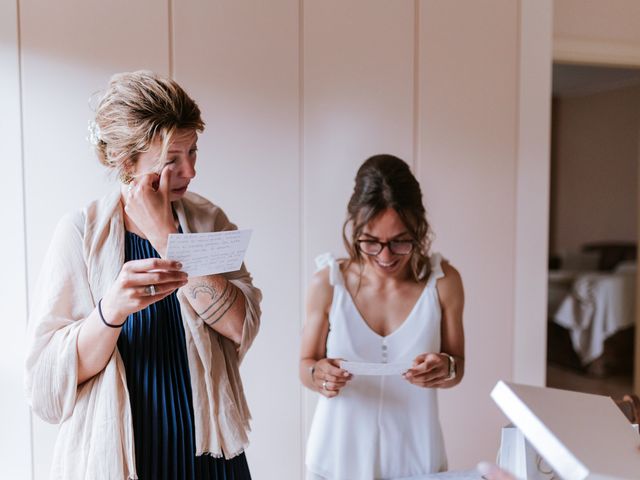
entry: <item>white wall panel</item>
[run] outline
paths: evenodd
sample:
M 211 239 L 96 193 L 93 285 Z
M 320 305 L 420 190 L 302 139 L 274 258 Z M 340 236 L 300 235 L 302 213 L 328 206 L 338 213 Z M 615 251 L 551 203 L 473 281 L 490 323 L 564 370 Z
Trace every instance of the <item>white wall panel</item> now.
M 346 2 L 335 0 L 309 0 L 304 5 L 304 211 L 305 225 L 305 269 L 311 275 L 314 256 L 325 251 L 342 252 L 341 229 L 357 168 L 369 156 L 379 153 L 392 153 L 413 164 L 414 1 L 405 0 L 391 2 L 380 0 L 357 0 Z
M 246 261 L 264 295 L 262 329 L 241 370 L 254 419 L 248 458 L 255 478 L 301 479 L 307 428 L 315 403 L 315 394 L 302 392 L 296 375 L 304 288 L 313 271 L 313 256 L 326 251 L 342 252 L 341 229 L 356 170 L 365 158 L 376 153 L 393 153 L 407 160 L 418 174 L 437 239 L 434 249 L 442 251 L 461 271 L 466 288 L 467 377 L 460 387 L 441 393 L 441 410 L 451 468 L 462 468 L 494 456 L 503 419 L 487 394 L 498 378 L 513 378 L 513 347 L 516 282 L 537 267 L 530 262 L 517 272 L 517 260 L 529 247 L 527 224 L 515 218 L 532 210 L 538 220 L 545 215 L 520 193 L 532 189 L 525 172 L 532 172 L 536 185 L 544 187 L 544 170 L 534 166 L 544 134 L 537 130 L 518 146 L 519 99 L 538 117 L 544 114 L 526 93 L 519 97 L 520 41 L 521 1 L 489 0 L 480 3 L 431 0 L 258 0 L 71 1 L 19 0 L 21 15 L 25 199 L 23 206 L 19 116 L 16 1 L 0 5 L 0 68 L 10 74 L 0 77 L 0 147 L 11 160 L 5 168 L 7 202 L 3 217 L 15 235 L 5 238 L 5 251 L 13 251 L 10 283 L 0 289 L 16 322 L 14 332 L 1 338 L 21 339 L 25 318 L 25 273 L 33 286 L 54 226 L 63 213 L 80 207 L 114 186 L 85 141 L 91 111 L 87 101 L 115 72 L 144 68 L 172 74 L 200 104 L 207 127 L 201 139 L 195 190 L 222 206 L 238 225 L 254 231 Z M 12 352 L 19 342 L 0 344 L 0 366 L 12 390 L 1 401 L 18 414 L 4 421 L 15 427 L 9 438 L 0 433 L 1 477 L 29 478 L 28 416 L 22 400 L 22 351 Z M 35 419 L 33 429 L 34 480 L 47 478 L 56 429 Z M 516 365 L 527 373 L 526 359 L 538 354 L 528 349 Z M 26 220 L 26 252 L 21 228 L 23 216 Z
M 640 30 L 637 25 L 640 17 L 640 2 L 633 0 L 553 0 L 553 59 L 560 62 L 628 66 L 640 67 Z
M 304 78 L 303 185 L 304 229 L 303 264 L 305 284 L 314 271 L 313 257 L 327 251 L 342 255 L 343 249 L 341 231 L 356 172 L 361 163 L 369 156 L 380 153 L 392 153 L 413 164 L 414 74 L 414 2 L 409 0 L 390 1 L 382 0 L 309 0 L 304 2 L 303 45 Z M 308 427 L 315 406 L 316 394 L 306 391 L 305 422 Z
M 175 75 L 198 102 L 207 125 L 199 143 L 198 175 L 193 188 L 224 208 L 232 220 L 242 228 L 254 229 L 246 264 L 264 295 L 261 330 L 242 367 L 243 382 L 253 416 L 251 442 L 247 455 L 253 477 L 258 478 L 298 479 L 301 475 L 300 386 L 297 378 L 300 320 L 300 202 L 298 34 L 298 0 L 243 1 L 225 0 L 215 1 L 176 1 L 174 5 Z
M 3 393 L 0 397 L 0 477 L 27 479 L 31 478 L 30 414 L 24 398 L 22 371 L 27 311 L 24 230 L 24 213 L 22 167 L 18 17 L 17 2 L 0 2 L 0 93 L 0 155 L 3 167 L 2 181 L 3 199 L 0 205 L 0 215 L 3 225 L 0 240 L 0 249 L 3 253 L 3 273 L 0 277 L 0 304 L 2 308 L 2 334 L 0 338 L 0 378 Z
M 460 386 L 440 394 L 441 415 L 451 468 L 470 467 L 481 458 L 495 459 L 502 416 L 489 397 L 489 392 L 499 378 L 511 378 L 514 299 L 515 185 L 517 134 L 518 40 L 518 3 L 510 0 L 489 0 L 482 3 L 432 1 L 420 3 L 420 150 L 419 170 L 431 221 L 436 234 L 434 250 L 442 252 L 461 273 L 465 287 L 466 378 Z
M 635 0 L 609 0 L 605 2 L 598 0 L 554 0 L 553 5 L 553 32 L 556 39 L 571 39 L 600 42 L 609 42 L 640 46 L 640 30 L 637 25 L 640 17 L 640 3 Z
M 168 73 L 168 27 L 167 4 L 150 0 L 131 2 L 120 0 L 110 2 L 65 0 L 58 2 L 24 0 L 20 2 L 22 43 L 24 139 L 27 249 L 29 285 L 33 286 L 54 227 L 58 220 L 65 212 L 77 209 L 106 192 L 115 185 L 98 162 L 86 141 L 88 120 L 93 117 L 88 101 L 92 93 L 105 87 L 110 76 L 116 72 L 148 68 L 163 73 Z M 57 428 L 34 418 L 34 471 L 36 480 L 47 478 Z
M 520 57 L 518 121 L 518 147 L 516 217 L 516 243 L 515 276 L 516 286 L 514 322 L 514 381 L 533 385 L 544 386 L 546 381 L 547 269 L 549 229 L 551 86 L 552 30 L 553 0 L 522 0 L 520 11 Z

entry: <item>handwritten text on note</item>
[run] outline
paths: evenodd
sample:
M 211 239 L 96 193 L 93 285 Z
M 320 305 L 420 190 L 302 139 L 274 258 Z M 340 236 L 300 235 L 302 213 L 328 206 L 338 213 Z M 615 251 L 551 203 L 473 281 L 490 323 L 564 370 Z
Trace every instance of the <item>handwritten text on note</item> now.
M 241 267 L 251 234 L 251 230 L 235 230 L 221 232 L 174 234 L 169 235 L 166 255 L 168 259 L 180 261 L 183 266 L 182 270 L 192 276 L 201 276 L 236 271 Z

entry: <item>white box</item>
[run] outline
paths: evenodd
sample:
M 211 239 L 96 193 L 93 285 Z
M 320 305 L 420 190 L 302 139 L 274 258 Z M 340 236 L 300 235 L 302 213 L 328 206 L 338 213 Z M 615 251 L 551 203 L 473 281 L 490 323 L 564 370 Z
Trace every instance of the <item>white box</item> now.
M 640 480 L 640 438 L 611 398 L 607 397 L 555 389 L 529 386 L 499 381 L 492 391 L 491 396 L 511 422 L 516 426 L 552 469 L 565 480 Z

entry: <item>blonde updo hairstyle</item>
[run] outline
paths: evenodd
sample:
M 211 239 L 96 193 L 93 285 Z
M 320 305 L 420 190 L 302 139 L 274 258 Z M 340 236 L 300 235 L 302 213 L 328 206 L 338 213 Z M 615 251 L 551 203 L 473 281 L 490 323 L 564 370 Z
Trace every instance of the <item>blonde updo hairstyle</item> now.
M 173 136 L 177 130 L 185 129 L 200 132 L 204 130 L 204 123 L 198 106 L 174 80 L 160 76 L 152 72 L 143 70 L 135 72 L 120 73 L 111 77 L 108 87 L 100 99 L 96 108 L 95 125 L 95 149 L 101 163 L 117 172 L 124 183 L 131 182 L 131 171 L 141 153 L 148 151 L 152 143 L 158 139 L 162 142 L 162 146 L 159 163 L 164 161 Z

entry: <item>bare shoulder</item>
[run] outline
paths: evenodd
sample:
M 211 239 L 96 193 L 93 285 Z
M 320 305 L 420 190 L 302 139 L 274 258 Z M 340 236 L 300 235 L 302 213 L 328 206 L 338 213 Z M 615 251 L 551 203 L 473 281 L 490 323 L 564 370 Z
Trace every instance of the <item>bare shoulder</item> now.
M 359 286 L 363 280 L 362 270 L 362 266 L 356 262 L 350 262 L 346 259 L 342 259 L 338 261 L 340 266 L 340 270 L 342 274 L 344 281 L 346 289 L 353 295 L 357 291 Z
M 441 302 L 443 306 L 447 304 L 462 302 L 464 301 L 464 293 L 461 275 L 457 269 L 447 261 L 443 260 L 441 265 L 444 276 L 437 281 L 437 286 Z
M 333 292 L 333 288 L 330 282 L 330 268 L 324 268 L 314 273 L 309 284 L 307 292 L 307 307 L 315 310 L 328 311 L 332 302 Z

